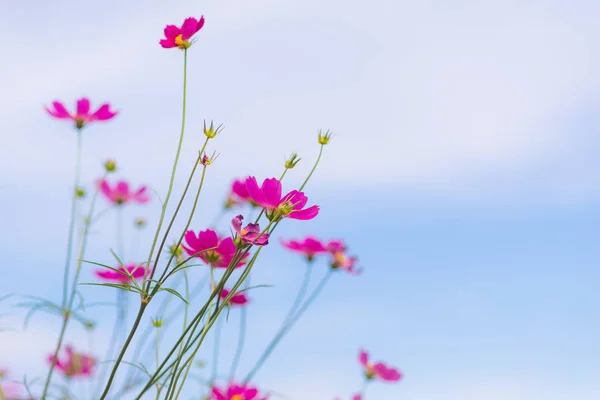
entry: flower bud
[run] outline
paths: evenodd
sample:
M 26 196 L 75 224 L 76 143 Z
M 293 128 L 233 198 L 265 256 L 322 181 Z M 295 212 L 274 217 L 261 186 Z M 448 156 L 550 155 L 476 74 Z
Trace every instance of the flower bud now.
M 94 323 L 95 322 L 89 321 L 85 323 L 85 327 L 90 330 L 94 329 L 95 325 Z
M 153 326 L 158 328 L 163 326 L 163 322 L 161 318 L 156 318 L 158 319 L 152 319 L 152 322 Z
M 292 153 L 290 157 L 285 161 L 285 168 L 287 169 L 291 169 L 295 167 L 297 163 L 302 159 L 300 158 L 299 158 L 297 153 Z
M 86 194 L 85 190 L 82 188 L 78 187 L 77 189 L 76 187 L 75 193 L 78 198 L 84 198 Z
M 210 122 L 210 126 L 208 127 L 207 128 L 206 121 L 204 121 L 204 127 L 203 131 L 206 136 L 211 139 L 216 137 L 218 133 L 222 132 L 222 124 L 215 128 L 214 125 L 213 121 Z
M 107 173 L 114 172 L 116 169 L 116 161 L 111 159 L 109 159 L 104 163 L 104 167 Z
M 322 132 L 322 130 L 319 130 L 318 137 L 318 141 L 321 145 L 325 145 L 329 143 L 329 139 L 330 140 L 333 133 L 328 130 L 326 132 Z
M 143 228 L 146 224 L 146 220 L 144 218 L 140 217 L 136 219 L 135 220 L 135 226 L 139 228 Z

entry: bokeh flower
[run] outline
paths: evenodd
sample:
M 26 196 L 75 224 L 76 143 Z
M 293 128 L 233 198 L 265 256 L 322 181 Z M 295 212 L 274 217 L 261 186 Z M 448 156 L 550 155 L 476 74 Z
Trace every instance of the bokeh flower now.
M 392 367 L 389 367 L 382 362 L 372 363 L 369 360 L 369 356 L 367 352 L 363 350 L 360 350 L 359 355 L 359 363 L 364 369 L 366 379 L 371 380 L 376 378 L 384 381 L 391 382 L 395 382 L 400 380 L 402 376 L 400 372 L 396 369 Z
M 67 377 L 71 378 L 76 377 L 90 377 L 96 364 L 96 359 L 92 356 L 74 352 L 71 346 L 64 346 L 65 354 L 63 358 L 57 357 L 55 367 Z M 49 355 L 48 362 L 52 363 L 54 359 L 53 355 Z
M 234 206 L 243 204 L 248 203 L 254 207 L 259 206 L 251 198 L 247 190 L 246 185 L 246 178 L 241 179 L 237 179 L 233 181 L 230 192 L 226 200 L 225 204 L 225 208 L 228 209 L 232 208 Z
M 361 394 L 356 394 L 352 396 L 351 400 L 362 400 L 362 398 Z M 341 400 L 340 398 L 336 398 L 333 400 Z
M 112 270 L 106 268 L 104 269 L 97 269 L 93 271 L 96 276 L 102 280 L 113 283 L 127 284 L 131 283 L 131 279 L 128 276 Z M 135 279 L 139 279 L 144 277 L 145 269 L 143 266 L 132 264 L 133 265 L 121 266 L 117 267 L 118 270 L 123 272 L 127 271 Z
M 237 248 L 232 238 L 228 237 L 220 240 L 216 232 L 210 229 L 207 229 L 196 234 L 191 230 L 187 231 L 184 237 L 186 242 L 182 246 L 187 253 L 191 256 L 198 257 L 210 265 L 214 268 L 227 268 L 233 259 L 237 251 Z M 236 268 L 243 266 L 246 263 L 242 260 L 236 264 Z
M 196 18 L 190 17 L 185 19 L 181 27 L 178 27 L 174 25 L 167 25 L 164 30 L 165 38 L 158 43 L 164 48 L 172 48 L 177 47 L 182 50 L 189 48 L 191 45 L 190 39 L 203 27 L 205 21 L 203 15 L 198 21 Z
M 281 240 L 281 244 L 286 248 L 292 251 L 299 253 L 303 255 L 310 261 L 312 261 L 316 255 L 329 252 L 324 244 L 320 240 L 312 236 L 308 236 L 302 240 Z
M 142 204 L 149 202 L 150 199 L 147 193 L 147 186 L 142 186 L 136 191 L 131 191 L 128 183 L 122 180 L 117 182 L 115 186 L 111 186 L 106 179 L 100 181 L 100 190 L 107 199 L 114 204 L 119 205 L 134 202 Z
M 315 218 L 319 212 L 319 207 L 315 205 L 307 208 L 305 208 L 308 198 L 301 192 L 294 190 L 282 197 L 282 186 L 280 181 L 275 178 L 265 179 L 261 187 L 259 187 L 255 177 L 248 177 L 246 180 L 246 187 L 251 199 L 264 208 L 269 219 L 289 218 L 301 220 L 309 220 Z
M 51 107 L 46 107 L 46 111 L 52 116 L 58 119 L 66 119 L 74 121 L 78 129 L 82 128 L 87 124 L 96 121 L 105 121 L 114 118 L 118 113 L 114 111 L 111 111 L 109 103 L 102 104 L 95 112 L 91 113 L 89 108 L 91 108 L 89 99 L 85 98 L 82 98 L 77 101 L 76 112 L 74 113 L 70 113 L 62 102 L 56 101 L 53 102 Z
M 246 227 L 242 228 L 243 220 L 243 215 L 239 215 L 232 219 L 232 225 L 234 229 L 238 236 L 236 237 L 240 240 L 245 243 L 259 246 L 263 246 L 269 244 L 268 240 L 270 236 L 268 233 L 259 234 L 261 233 L 259 224 L 249 223 Z
M 7 379 L 8 375 L 8 368 L 0 368 L 0 398 L 4 400 L 19 400 L 24 398 L 21 395 L 23 389 L 22 385 L 16 382 L 10 381 Z
M 228 305 L 232 305 L 239 306 L 247 304 L 249 301 L 248 297 L 246 296 L 244 292 L 240 292 L 242 293 L 236 293 L 229 299 L 228 304 Z M 224 301 L 230 292 L 227 288 L 223 288 L 220 293 L 220 298 Z
M 212 388 L 212 397 L 210 397 L 210 400 L 268 400 L 269 396 L 268 395 L 260 396 L 258 389 L 251 387 L 245 386 L 241 386 L 234 384 L 230 384 L 229 387 L 221 389 L 216 386 Z

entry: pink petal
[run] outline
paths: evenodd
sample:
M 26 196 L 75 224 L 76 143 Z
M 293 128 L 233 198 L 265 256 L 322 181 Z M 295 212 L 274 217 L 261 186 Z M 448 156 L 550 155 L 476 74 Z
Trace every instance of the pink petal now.
M 232 185 L 232 193 L 233 193 L 239 197 L 240 199 L 244 200 L 248 199 L 249 195 L 246 186 L 245 180 L 235 180 Z
M 205 249 L 216 248 L 219 243 L 219 239 L 217 234 L 214 230 L 206 229 L 208 230 L 198 232 L 198 237 L 199 247 Z
M 213 387 L 212 392 L 212 394 L 214 398 L 214 400 L 227 400 L 227 399 L 223 393 L 219 388 L 215 387 Z
M 182 25 L 181 30 L 182 40 L 188 40 L 197 32 L 197 28 L 198 24 L 199 21 L 192 17 L 190 17 L 185 19 Z
M 315 205 L 300 211 L 294 211 L 287 215 L 288 218 L 300 220 L 309 220 L 314 218 L 318 215 L 319 211 L 319 206 Z
M 177 45 L 174 39 L 163 39 L 159 41 L 159 44 L 164 48 L 172 48 L 177 47 Z
M 164 30 L 164 34 L 166 39 L 171 39 L 175 45 L 175 39 L 181 32 L 181 31 L 177 26 L 173 25 L 167 25 Z
M 232 225 L 236 233 L 241 234 L 241 229 L 242 225 L 243 217 L 242 215 L 239 215 L 232 219 Z
M 104 104 L 90 117 L 94 120 L 102 121 L 111 119 L 117 115 L 117 112 L 111 111 L 110 109 L 110 105 L 108 104 Z
M 275 209 L 279 204 L 281 200 L 282 187 L 281 183 L 278 179 L 274 178 L 265 179 L 262 185 L 261 190 L 263 194 L 265 201 L 265 205 Z
M 304 194 L 303 192 L 298 192 L 297 190 L 293 190 L 287 194 L 281 201 L 281 202 L 288 201 L 292 203 L 293 205 L 293 209 L 296 210 L 301 210 L 306 204 L 308 200 L 308 199 Z
M 133 198 L 139 203 L 147 203 L 150 199 L 146 192 L 147 190 L 147 186 L 143 186 L 134 193 Z
M 362 366 L 366 368 L 368 364 L 369 358 L 368 353 L 365 351 L 361 349 L 359 353 L 359 362 Z
M 90 104 L 89 99 L 85 98 L 82 98 L 77 101 L 77 109 L 76 113 L 79 118 L 84 118 L 89 117 Z
M 248 177 L 246 180 L 246 188 L 251 199 L 258 204 L 264 207 L 266 203 L 266 201 L 262 191 L 258 186 L 257 182 L 255 177 Z
M 63 119 L 71 119 L 72 117 L 69 113 L 68 111 L 62 103 L 57 101 L 53 101 L 52 105 L 54 109 L 53 109 L 46 107 L 46 111 L 52 116 L 56 118 Z
M 232 256 L 236 253 L 237 249 L 237 248 L 234 243 L 232 238 L 228 237 L 228 238 L 223 239 L 216 249 L 217 253 L 218 253 L 224 256 Z

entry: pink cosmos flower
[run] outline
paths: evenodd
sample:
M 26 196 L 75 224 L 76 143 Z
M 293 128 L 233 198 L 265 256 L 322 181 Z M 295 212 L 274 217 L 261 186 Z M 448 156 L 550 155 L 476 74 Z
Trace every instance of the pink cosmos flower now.
M 99 183 L 101 191 L 109 201 L 117 205 L 120 205 L 131 202 L 136 202 L 141 204 L 149 202 L 150 198 L 146 192 L 148 187 L 142 186 L 135 192 L 131 191 L 128 183 L 124 181 L 118 181 L 114 187 L 111 187 L 107 180 L 101 180 Z
M 254 207 L 258 205 L 251 199 L 246 187 L 246 178 L 242 179 L 237 179 L 233 181 L 230 192 L 226 200 L 225 204 L 225 208 L 228 209 L 234 206 L 243 204 L 248 203 Z
M 104 281 L 116 283 L 127 284 L 131 283 L 131 279 L 127 276 L 106 268 L 107 269 L 95 270 L 93 271 L 96 276 Z M 125 267 L 119 266 L 117 269 L 124 272 L 127 271 L 132 275 L 134 279 L 138 279 L 143 278 L 145 271 L 145 267 L 133 264 Z
M 260 234 L 261 233 L 259 224 L 250 223 L 246 227 L 242 229 L 243 217 L 241 214 L 232 219 L 232 225 L 234 229 L 237 233 L 242 242 L 259 246 L 267 245 L 270 234 L 266 233 Z
M 347 250 L 347 246 L 345 244 L 342 240 L 331 240 L 327 243 L 326 247 L 329 252 L 333 253 L 340 252 L 344 252 Z
M 362 400 L 362 398 L 361 394 L 355 394 L 352 398 L 351 400 Z M 341 400 L 338 398 L 334 399 L 337 400 Z
M 74 352 L 71 346 L 65 346 L 65 358 L 56 358 L 56 368 L 62 372 L 66 376 L 70 378 L 79 376 L 84 377 L 88 377 L 92 375 L 92 372 L 96 364 L 96 360 L 94 357 Z M 54 359 L 53 355 L 48 355 L 48 362 L 52 363 Z
M 357 257 L 349 257 L 343 252 L 335 252 L 330 255 L 332 255 L 331 268 L 336 269 L 340 269 L 345 271 L 353 275 L 359 275 L 362 271 L 356 268 L 356 264 L 358 260 Z
M 288 249 L 292 251 L 297 252 L 304 255 L 309 261 L 313 260 L 315 256 L 322 253 L 326 253 L 328 251 L 324 244 L 318 239 L 314 237 L 308 236 L 306 238 L 300 241 L 298 240 L 291 240 L 287 241 L 281 240 L 281 244 Z
M 241 292 L 242 293 L 237 293 L 232 296 L 229 300 L 228 305 L 237 305 L 239 306 L 247 304 L 249 300 L 245 293 Z M 220 297 L 223 301 L 227 297 L 230 292 L 227 288 L 223 288 L 220 294 Z
M 45 107 L 46 111 L 52 116 L 58 119 L 67 119 L 75 121 L 77 129 L 81 129 L 85 124 L 96 121 L 105 121 L 114 118 L 118 113 L 110 110 L 110 104 L 106 103 L 101 105 L 95 112 L 90 113 L 90 101 L 86 98 L 82 98 L 77 101 L 76 113 L 70 113 L 66 108 L 62 102 L 56 101 L 52 102 L 52 107 Z
M 229 388 L 223 389 L 216 387 L 212 387 L 212 395 L 209 400 L 268 400 L 269 396 L 268 395 L 261 397 L 257 389 L 245 386 L 241 386 L 234 384 L 230 384 Z
M 246 187 L 251 199 L 264 208 L 269 219 L 278 218 L 289 218 L 301 220 L 309 220 L 315 218 L 319 212 L 319 206 L 312 206 L 305 209 L 304 208 L 308 200 L 304 193 L 293 190 L 282 197 L 282 186 L 280 181 L 275 178 L 265 179 L 260 189 L 254 176 L 246 178 Z
M 172 48 L 177 47 L 183 50 L 189 48 L 191 45 L 190 40 L 204 25 L 205 20 L 203 16 L 198 20 L 192 17 L 186 18 L 180 28 L 174 25 L 167 25 L 164 31 L 165 39 L 160 40 L 160 45 L 164 48 Z
M 369 380 L 376 378 L 385 381 L 392 382 L 399 381 L 402 376 L 400 372 L 396 369 L 388 366 L 381 362 L 373 363 L 369 362 L 369 356 L 367 352 L 363 350 L 360 350 L 359 355 L 359 361 L 360 365 L 364 368 L 366 378 Z
M 212 230 L 208 229 L 204 231 L 200 231 L 197 235 L 191 230 L 187 231 L 184 237 L 186 243 L 181 245 L 190 256 L 195 256 L 200 258 L 214 268 L 227 268 L 236 253 L 237 248 L 232 238 L 230 237 L 220 240 L 216 232 Z M 245 265 L 245 261 L 239 261 L 235 267 L 237 268 Z M 245 253 L 246 258 L 249 253 Z

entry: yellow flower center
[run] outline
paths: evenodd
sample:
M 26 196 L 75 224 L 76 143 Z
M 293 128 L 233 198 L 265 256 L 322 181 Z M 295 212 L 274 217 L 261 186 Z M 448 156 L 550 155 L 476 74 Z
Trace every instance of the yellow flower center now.
M 240 394 L 235 394 L 237 395 L 233 395 L 230 400 L 244 400 L 245 396 L 244 396 Z
M 178 48 L 183 49 L 181 50 L 189 48 L 191 44 L 190 43 L 188 40 L 184 40 L 183 41 L 182 36 L 181 34 L 176 37 L 175 42 L 177 44 Z
M 245 228 L 242 228 L 240 234 L 241 232 L 241 236 L 243 236 L 247 234 L 248 232 L 249 231 Z

